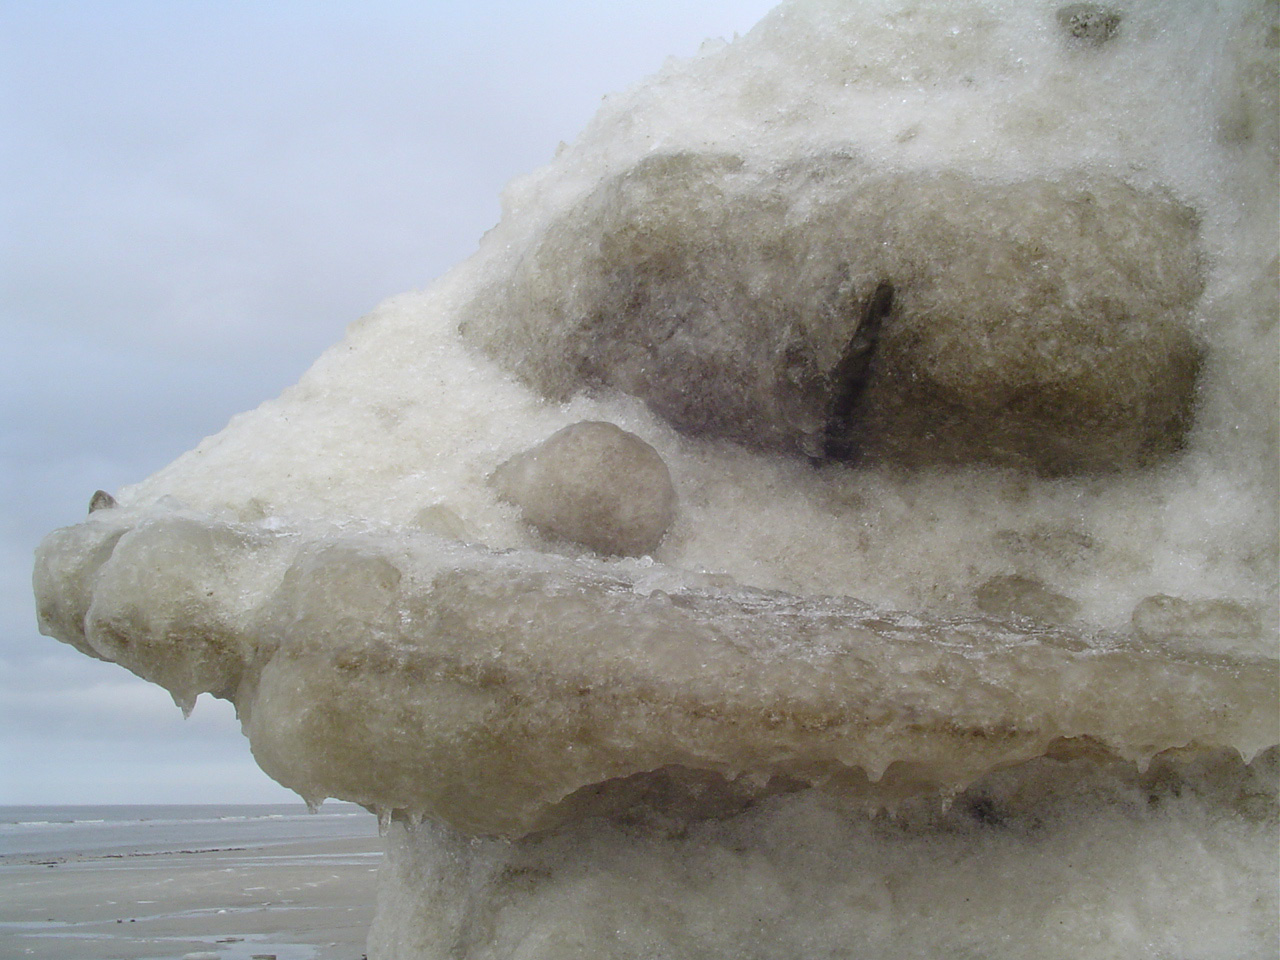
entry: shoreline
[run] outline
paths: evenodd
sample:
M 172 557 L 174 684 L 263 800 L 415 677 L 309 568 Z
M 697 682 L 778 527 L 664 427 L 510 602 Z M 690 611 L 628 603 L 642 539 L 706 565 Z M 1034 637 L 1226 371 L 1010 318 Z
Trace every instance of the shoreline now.
M 138 851 L 123 853 L 73 854 L 44 858 L 16 858 L 9 860 L 0 857 L 0 870 L 8 866 L 29 865 L 57 866 L 67 863 L 81 863 L 96 860 L 126 859 L 146 857 L 211 854 L 248 851 L 249 847 L 243 846 L 227 846 L 196 849 L 188 849 L 149 851 Z
M 183 850 L 11 855 L 0 864 L 6 894 L 0 906 L 0 940 L 5 955 L 38 960 L 219 960 L 360 960 L 373 914 L 375 879 L 382 857 L 382 840 L 377 836 L 298 840 L 258 846 L 233 845 Z

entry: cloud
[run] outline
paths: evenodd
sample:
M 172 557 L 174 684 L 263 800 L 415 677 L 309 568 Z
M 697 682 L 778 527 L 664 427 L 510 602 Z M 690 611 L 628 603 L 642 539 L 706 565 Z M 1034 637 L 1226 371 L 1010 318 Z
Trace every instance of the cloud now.
M 0 727 L 6 734 L 0 741 L 0 803 L 225 802 L 294 802 L 297 797 L 272 782 L 252 764 L 231 705 L 204 695 L 186 721 L 165 690 L 132 677 L 114 665 L 93 661 L 69 650 L 55 650 L 51 654 L 18 664 L 0 660 Z

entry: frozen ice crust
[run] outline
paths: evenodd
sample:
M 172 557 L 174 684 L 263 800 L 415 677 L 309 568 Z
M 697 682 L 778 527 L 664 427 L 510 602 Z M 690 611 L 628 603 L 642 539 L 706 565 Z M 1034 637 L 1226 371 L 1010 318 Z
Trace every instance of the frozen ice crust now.
M 963 799 L 930 820 L 871 819 L 826 791 L 779 793 L 735 816 L 702 819 L 677 830 L 671 825 L 589 819 L 515 843 L 476 839 L 437 824 L 397 822 L 390 829 L 384 887 L 369 942 L 370 957 L 590 960 L 595 957 L 784 960 L 851 957 L 1069 960 L 1130 957 L 1267 958 L 1275 954 L 1274 835 L 1263 821 L 1221 816 L 1221 801 L 1103 777 L 1106 787 L 1070 765 L 1047 761 L 1049 780 L 1077 783 L 1054 805 L 1029 816 L 1004 805 L 1026 783 L 1003 783 Z M 502 891 L 499 896 L 477 897 L 476 890 Z
M 473 256 L 427 290 L 384 302 L 286 392 L 41 544 L 35 582 L 42 631 L 166 686 L 186 710 L 205 692 L 234 701 L 258 763 L 312 802 L 331 795 L 365 804 L 395 825 L 371 956 L 839 956 L 855 934 L 878 956 L 915 956 L 944 944 L 953 956 L 1272 956 L 1276 950 L 1280 444 L 1277 7 L 1273 2 L 1089 4 L 796 0 L 731 44 L 715 44 L 606 102 L 580 139 L 504 192 L 504 215 Z M 966 858 L 992 877 L 997 901 L 969 907 Z M 782 930 L 771 904 L 809 922 Z
M 51 630 L 56 620 L 84 625 L 77 641 L 173 691 L 182 704 L 205 692 L 235 700 L 256 758 L 269 775 L 316 803 L 332 795 L 413 817 L 443 820 L 468 833 L 519 836 L 556 822 L 577 790 L 674 765 L 765 785 L 772 777 L 813 784 L 847 779 L 879 801 L 916 792 L 955 793 L 993 770 L 1054 752 L 1093 751 L 1145 765 L 1164 750 L 1229 748 L 1249 759 L 1278 740 L 1275 661 L 1198 653 L 982 619 L 938 621 L 878 612 L 847 598 L 806 599 L 706 583 L 645 563 L 572 560 L 523 551 L 499 553 L 431 537 L 271 535 L 246 524 L 207 525 L 178 515 L 144 520 L 121 535 L 114 522 L 95 522 L 101 542 L 117 541 L 110 558 L 88 576 L 95 584 L 87 609 L 42 611 Z M 56 534 L 45 556 L 60 556 Z

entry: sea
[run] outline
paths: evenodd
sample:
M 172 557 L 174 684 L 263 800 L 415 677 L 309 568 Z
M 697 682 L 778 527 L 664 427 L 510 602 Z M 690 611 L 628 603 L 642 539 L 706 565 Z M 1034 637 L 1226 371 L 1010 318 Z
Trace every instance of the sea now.
M 357 805 L 330 801 L 311 814 L 303 803 L 252 805 L 94 805 L 72 806 L 0 806 L 0 864 L 174 853 L 235 849 L 251 850 L 300 841 L 352 837 L 376 837 L 378 830 L 377 818 Z

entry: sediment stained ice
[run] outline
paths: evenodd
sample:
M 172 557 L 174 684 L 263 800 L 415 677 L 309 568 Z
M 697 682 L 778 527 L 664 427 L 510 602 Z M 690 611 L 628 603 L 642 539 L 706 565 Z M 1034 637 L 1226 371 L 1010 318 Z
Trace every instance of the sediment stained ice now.
M 451 544 L 431 535 L 265 535 L 247 524 L 207 526 L 179 514 L 130 524 L 101 568 L 87 610 L 59 611 L 61 619 L 82 624 L 90 651 L 165 685 L 185 704 L 204 691 L 236 700 L 256 757 L 267 772 L 305 797 L 339 796 L 369 805 L 424 813 L 474 833 L 519 836 L 557 820 L 561 803 L 583 788 L 672 765 L 739 778 L 821 783 L 848 777 L 873 796 L 962 789 L 988 772 L 1048 753 L 1099 752 L 1143 764 L 1168 750 L 1233 748 L 1249 760 L 1276 741 L 1277 664 L 1267 658 L 1198 653 L 988 619 L 938 620 L 878 612 L 847 598 L 806 599 L 708 583 L 634 561 L 609 563 Z M 102 539 L 117 539 L 116 524 L 99 521 Z
M 370 951 L 376 957 L 1265 957 L 1276 953 L 1278 416 L 1277 15 L 1275 4 L 857 3 L 785 2 L 747 36 L 706 49 L 607 101 L 580 139 L 504 193 L 504 216 L 474 256 L 425 292 L 391 299 L 361 321 L 292 388 L 41 544 L 35 582 L 43 631 L 164 685 L 186 709 L 204 692 L 234 701 L 258 763 L 309 800 L 352 799 L 389 817 L 389 854 Z

